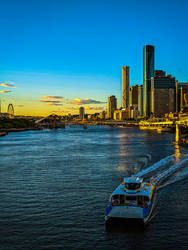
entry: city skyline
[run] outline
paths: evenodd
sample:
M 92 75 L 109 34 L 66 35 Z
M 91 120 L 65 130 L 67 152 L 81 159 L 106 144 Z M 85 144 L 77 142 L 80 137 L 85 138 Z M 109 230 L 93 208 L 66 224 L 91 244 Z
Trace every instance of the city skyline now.
M 79 107 L 83 105 L 86 112 L 91 113 L 97 112 L 107 109 L 108 96 L 116 95 L 119 108 L 121 104 L 121 66 L 126 65 L 130 66 L 130 86 L 137 84 L 143 84 L 143 45 L 150 44 L 155 47 L 155 69 L 161 69 L 176 77 L 181 82 L 188 81 L 187 69 L 188 65 L 187 61 L 188 51 L 186 46 L 188 39 L 186 32 L 186 26 L 188 25 L 187 10 L 188 5 L 187 1 L 157 1 L 151 5 L 149 1 L 134 1 L 130 3 L 123 1 L 97 1 L 93 2 L 83 1 L 48 1 L 23 1 L 19 0 L 13 1 L 8 0 L 0 5 L 2 11 L 1 20 L 0 40 L 1 50 L 0 85 L 0 95 L 3 113 L 10 102 L 14 104 L 16 114 L 35 115 L 46 115 L 55 111 L 61 114 L 79 112 Z

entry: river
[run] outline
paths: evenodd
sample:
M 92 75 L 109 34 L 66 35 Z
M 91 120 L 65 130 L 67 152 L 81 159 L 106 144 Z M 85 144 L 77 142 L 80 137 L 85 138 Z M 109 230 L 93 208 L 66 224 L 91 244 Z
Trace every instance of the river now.
M 169 133 L 161 134 L 151 131 L 141 131 L 137 128 L 114 128 L 95 126 L 90 126 L 86 129 L 76 127 L 54 130 L 30 131 L 15 133 L 10 133 L 6 136 L 0 138 L 0 249 L 103 249 L 188 249 L 188 178 L 183 178 L 159 189 L 159 201 L 156 215 L 145 229 L 140 230 L 130 230 L 123 225 L 106 230 L 104 224 L 105 204 L 113 190 L 119 185 L 123 178 L 164 158 L 175 153 L 187 155 L 188 150 L 182 148 L 177 152 L 173 146 L 174 135 Z

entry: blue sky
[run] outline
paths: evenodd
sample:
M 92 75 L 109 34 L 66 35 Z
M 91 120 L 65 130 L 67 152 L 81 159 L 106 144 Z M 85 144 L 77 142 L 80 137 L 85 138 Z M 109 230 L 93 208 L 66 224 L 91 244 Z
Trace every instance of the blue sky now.
M 0 97 L 4 100 L 4 106 L 12 99 L 18 107 L 18 113 L 30 109 L 31 105 L 46 112 L 51 112 L 53 107 L 44 107 L 45 103 L 38 103 L 42 96 L 60 96 L 67 101 L 62 104 L 62 109 L 66 110 L 71 101 L 76 98 L 81 100 L 88 99 L 100 101 L 95 107 L 99 106 L 105 108 L 108 95 L 117 95 L 119 106 L 121 105 L 121 65 L 130 65 L 130 80 L 131 84 L 143 83 L 143 45 L 148 44 L 155 45 L 155 69 L 162 69 L 176 77 L 180 81 L 188 81 L 188 51 L 187 47 L 188 41 L 187 29 L 188 25 L 188 1 L 184 0 L 142 1 L 134 0 L 130 1 L 122 0 L 97 0 L 93 1 L 73 0 L 5 0 L 0 0 L 0 60 L 0 82 L 13 82 L 17 88 L 0 86 L 0 90 L 8 90 L 12 92 L 1 93 Z

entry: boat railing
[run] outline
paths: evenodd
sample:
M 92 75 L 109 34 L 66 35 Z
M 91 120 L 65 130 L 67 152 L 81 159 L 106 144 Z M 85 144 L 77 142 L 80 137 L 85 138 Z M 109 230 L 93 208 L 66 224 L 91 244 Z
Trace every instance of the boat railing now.
M 131 202 L 125 202 L 123 203 L 119 201 L 112 201 L 111 204 L 113 206 L 129 206 L 145 208 L 148 207 L 148 202 L 144 201 L 140 202 L 141 201 Z

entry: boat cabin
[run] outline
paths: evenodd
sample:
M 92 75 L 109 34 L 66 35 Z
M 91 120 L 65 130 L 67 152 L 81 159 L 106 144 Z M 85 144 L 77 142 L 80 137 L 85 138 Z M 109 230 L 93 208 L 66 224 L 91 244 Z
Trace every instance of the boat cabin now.
M 153 195 L 154 186 L 151 185 L 151 183 L 147 183 L 143 182 L 143 178 L 136 177 L 132 176 L 134 177 L 125 178 L 124 180 L 113 193 L 110 201 L 112 206 L 129 206 L 144 207 L 148 207 L 148 205 L 152 199 Z
M 147 207 L 150 200 L 148 196 L 140 195 L 128 195 L 120 194 L 116 194 L 111 197 L 111 204 L 114 206 L 134 206 L 143 207 Z
M 134 219 L 138 219 L 146 223 L 150 216 L 156 201 L 156 187 L 149 182 L 143 181 L 143 178 L 135 177 L 137 176 L 133 176 L 128 178 L 124 178 L 123 182 L 114 190 L 109 200 L 109 202 L 106 208 L 106 214 L 105 218 L 106 222 L 109 218 L 117 218 Z
M 143 179 L 138 177 L 128 177 L 130 178 L 126 178 L 124 179 L 124 183 L 121 183 L 125 186 L 125 190 L 130 191 L 136 191 L 140 190 L 142 185 Z

